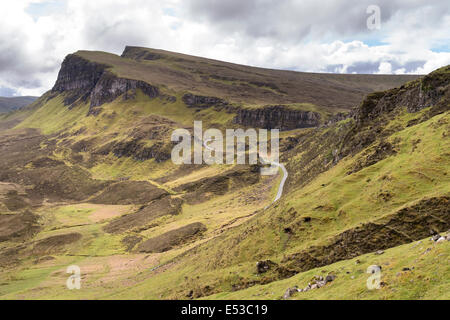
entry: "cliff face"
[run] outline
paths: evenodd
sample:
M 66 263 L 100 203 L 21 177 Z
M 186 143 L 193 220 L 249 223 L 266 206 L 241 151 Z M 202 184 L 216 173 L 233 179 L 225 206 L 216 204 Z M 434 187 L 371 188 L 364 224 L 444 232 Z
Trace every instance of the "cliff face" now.
M 60 69 L 57 80 L 52 90 L 54 92 L 66 92 L 65 105 L 71 105 L 79 99 L 86 101 L 89 97 L 96 84 L 108 66 L 88 61 L 74 54 L 69 54 L 64 60 Z
M 432 107 L 422 114 L 410 120 L 406 126 L 412 126 L 427 120 L 436 115 L 444 112 L 450 110 L 450 66 L 448 66 L 437 70 L 422 78 L 406 84 L 400 87 L 382 92 L 373 93 L 368 95 L 358 108 L 351 113 L 355 120 L 355 124 L 342 141 L 340 149 L 333 153 L 335 162 L 350 154 L 355 154 L 372 144 L 377 140 L 383 140 L 402 128 L 401 126 L 385 128 L 386 123 L 405 108 L 408 113 L 416 113 L 421 110 L 430 107 Z M 377 155 L 389 153 L 385 143 L 380 143 L 369 157 L 379 157 Z
M 432 106 L 436 106 L 435 110 L 449 107 L 450 93 L 450 66 L 447 66 L 411 83 L 386 91 L 369 94 L 356 111 L 355 117 L 359 125 L 360 124 L 376 119 L 380 114 L 389 112 L 399 107 L 406 107 L 407 111 L 411 113 L 417 112 L 425 108 Z
M 152 98 L 158 96 L 159 92 L 158 88 L 150 85 L 142 81 L 120 78 L 107 71 L 105 71 L 91 92 L 91 107 L 99 106 L 105 103 L 114 101 L 117 98 L 122 95 L 124 100 L 132 99 L 135 95 L 136 89 L 140 89 L 143 93 Z
M 95 107 L 101 106 L 102 104 L 110 102 L 123 95 L 123 100 L 132 99 L 135 95 L 137 89 L 143 90 L 141 91 L 150 97 L 155 97 L 159 95 L 159 89 L 143 81 L 122 78 L 118 77 L 111 72 L 107 70 L 108 66 L 103 64 L 95 63 L 73 54 L 66 57 L 59 72 L 57 80 L 52 91 L 66 94 L 65 105 L 72 105 L 79 100 L 86 101 L 90 99 L 90 109 L 89 114 L 95 114 Z
M 69 54 L 64 60 L 60 69 L 57 80 L 52 90 L 60 92 L 66 91 L 86 89 L 91 91 L 98 81 L 107 67 L 106 65 L 90 62 L 74 54 Z
M 216 97 L 196 95 L 189 93 L 182 97 L 183 102 L 190 108 L 204 109 L 209 108 L 223 109 L 231 113 L 236 113 L 233 123 L 249 127 L 271 129 L 290 130 L 298 128 L 316 127 L 320 125 L 320 116 L 318 113 L 309 111 L 293 110 L 285 106 L 280 105 L 272 106 L 256 109 L 246 109 L 230 104 L 226 100 Z
M 320 115 L 316 112 L 296 110 L 292 110 L 284 106 L 270 106 L 259 109 L 238 109 L 236 117 L 233 119 L 233 123 L 239 124 L 245 126 L 269 129 L 291 130 L 293 129 L 300 128 L 315 127 L 320 125 Z

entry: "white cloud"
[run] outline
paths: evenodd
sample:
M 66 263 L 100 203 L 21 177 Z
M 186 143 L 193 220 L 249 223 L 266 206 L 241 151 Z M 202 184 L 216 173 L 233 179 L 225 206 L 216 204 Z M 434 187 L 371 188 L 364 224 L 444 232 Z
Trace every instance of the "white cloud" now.
M 12 88 L 19 94 L 40 94 L 52 87 L 64 56 L 80 49 L 99 50 L 120 53 L 126 45 L 137 45 L 164 49 L 239 63 L 267 67 L 319 72 L 378 73 L 427 73 L 450 62 L 450 54 L 448 50 L 450 23 L 450 13 L 447 1 L 403 0 L 392 1 L 382 0 L 378 1 L 381 11 L 381 30 L 369 31 L 366 26 L 366 7 L 374 1 L 330 1 L 321 2 L 313 0 L 291 1 L 257 0 L 171 0 L 159 1 L 137 0 L 68 0 L 64 1 L 21 0 L 1 2 L 3 16 L 0 22 L 0 88 Z M 436 47 L 444 49 L 434 53 Z
M 381 62 L 378 69 L 378 73 L 381 74 L 391 74 L 392 72 L 392 65 L 388 62 Z

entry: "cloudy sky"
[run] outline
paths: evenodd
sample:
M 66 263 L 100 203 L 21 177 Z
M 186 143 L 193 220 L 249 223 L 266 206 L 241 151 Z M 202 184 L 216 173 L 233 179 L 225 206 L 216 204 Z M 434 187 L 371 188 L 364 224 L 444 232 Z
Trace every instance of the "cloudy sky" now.
M 0 0 L 2 15 L 0 22 L 0 96 L 25 95 L 39 95 L 52 87 L 64 56 L 81 49 L 107 51 L 120 54 L 126 45 L 133 45 L 164 49 L 238 63 L 264 67 L 316 72 L 361 73 L 427 73 L 441 66 L 450 64 L 450 7 L 447 0 L 235 0 L 54 0 Z M 380 23 L 377 29 L 377 17 L 372 5 L 380 8 Z

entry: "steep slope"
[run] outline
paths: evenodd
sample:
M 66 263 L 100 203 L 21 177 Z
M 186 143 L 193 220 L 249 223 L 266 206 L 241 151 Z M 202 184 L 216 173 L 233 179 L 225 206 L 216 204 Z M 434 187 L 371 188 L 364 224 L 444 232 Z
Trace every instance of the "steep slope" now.
M 399 246 L 382 252 L 366 254 L 353 259 L 331 264 L 321 268 L 313 269 L 284 280 L 276 281 L 266 285 L 258 285 L 239 291 L 218 294 L 207 297 L 209 299 L 254 299 L 258 300 L 275 299 L 309 300 L 313 299 L 362 300 L 376 299 L 385 300 L 391 299 L 398 300 L 415 300 L 419 299 L 430 300 L 440 299 L 449 300 L 449 275 L 450 242 L 435 243 L 427 238 L 412 243 Z M 380 289 L 367 290 L 367 282 L 372 275 L 366 271 L 372 266 L 381 266 L 380 283 Z M 319 288 L 315 288 L 314 285 L 320 277 L 325 278 L 331 274 L 334 280 Z M 314 288 L 300 293 L 292 289 L 290 296 L 286 297 L 287 288 L 296 288 L 303 289 L 307 288 L 309 283 Z
M 276 295 L 265 294 L 261 297 L 280 298 L 287 285 L 302 284 L 311 274 L 326 269 L 331 272 L 355 262 L 350 260 L 383 249 L 394 259 L 396 254 L 408 252 L 403 245 L 449 229 L 449 138 L 450 66 L 422 77 L 308 74 L 248 67 L 151 49 L 127 47 L 121 57 L 105 53 L 83 51 L 66 57 L 53 89 L 27 108 L 6 116 L 0 121 L 0 217 L 3 227 L 0 231 L 0 297 L 5 298 L 164 298 L 239 297 L 250 298 L 267 284 L 276 291 Z M 192 129 L 193 120 L 203 120 L 203 126 L 221 129 L 248 126 L 283 129 L 280 143 L 281 159 L 289 173 L 283 197 L 271 206 L 281 176 L 260 176 L 259 165 L 190 165 L 176 166 L 170 160 L 172 130 L 176 128 Z M 83 276 L 82 291 L 67 291 L 65 268 L 72 264 L 80 266 Z M 432 283 L 427 285 L 429 296 L 441 298 L 449 283 Z M 358 283 L 347 297 L 381 298 L 383 294 L 365 295 L 363 283 Z M 429 256 L 415 268 L 426 268 L 426 276 L 437 270 L 448 272 L 445 268 L 431 266 Z M 349 285 L 339 273 L 335 288 Z M 375 89 L 386 89 L 396 84 L 397 88 L 362 96 Z M 337 298 L 335 290 L 325 290 L 324 297 Z M 411 288 L 417 291 L 424 281 L 417 281 Z M 448 246 L 443 245 L 438 253 L 448 254 Z M 391 292 L 387 297 L 402 297 Z
M 265 283 L 366 253 L 397 246 L 449 229 L 450 225 L 449 197 L 450 185 L 448 170 L 450 162 L 449 145 L 450 67 L 445 67 L 420 80 L 408 84 L 400 88 L 368 96 L 355 113 L 355 117 L 320 130 L 310 130 L 297 136 L 297 145 L 284 156 L 291 174 L 291 189 L 281 202 L 248 222 L 191 252 L 185 263 L 190 265 L 203 260 L 203 266 L 196 265 L 207 274 L 214 274 L 199 287 L 196 293 L 199 297 L 208 293 L 203 289 L 207 287 L 213 292 L 230 281 L 228 270 L 240 276 L 232 280 L 234 290 L 260 283 Z M 255 273 L 255 262 L 270 258 L 275 264 L 273 272 L 261 276 Z M 217 274 L 222 274 L 222 280 L 217 280 Z

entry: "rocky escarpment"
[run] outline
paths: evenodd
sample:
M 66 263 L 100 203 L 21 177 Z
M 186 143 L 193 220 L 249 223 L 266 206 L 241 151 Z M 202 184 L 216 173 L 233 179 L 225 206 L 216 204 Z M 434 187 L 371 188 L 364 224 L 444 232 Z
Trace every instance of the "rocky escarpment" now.
M 182 98 L 182 101 L 190 108 L 204 109 L 209 108 L 223 109 L 230 113 L 236 113 L 233 123 L 245 126 L 252 127 L 270 129 L 290 130 L 298 128 L 316 127 L 320 125 L 320 114 L 310 111 L 294 110 L 282 105 L 271 106 L 255 109 L 246 109 L 231 104 L 225 100 L 217 97 L 195 95 L 187 92 Z
M 134 98 L 137 89 L 140 89 L 143 93 L 152 98 L 159 95 L 159 91 L 157 87 L 152 86 L 145 82 L 136 80 L 120 78 L 109 72 L 105 71 L 102 76 L 96 84 L 91 93 L 91 107 L 95 107 L 113 101 L 120 96 L 123 95 L 123 99 L 126 100 Z
M 95 108 L 105 103 L 111 102 L 122 95 L 124 100 L 135 98 L 136 90 L 140 89 L 143 93 L 152 98 L 158 96 L 159 92 L 158 88 L 143 81 L 123 78 L 118 77 L 108 70 L 108 65 L 92 62 L 75 54 L 71 54 L 66 57 L 59 72 L 57 80 L 52 90 L 54 92 L 65 93 L 65 105 L 73 106 L 76 101 L 86 101 L 90 98 L 90 109 L 89 114 L 95 114 L 97 113 Z
M 300 187 L 311 181 L 321 173 L 333 167 L 342 159 L 348 156 L 356 156 L 354 164 L 348 168 L 347 174 L 351 175 L 384 159 L 396 154 L 399 150 L 398 140 L 390 137 L 397 132 L 425 121 L 440 113 L 450 110 L 450 66 L 438 70 L 425 77 L 406 84 L 398 88 L 368 95 L 360 105 L 347 114 L 337 114 L 326 122 L 321 130 L 313 130 L 300 133 L 295 137 L 286 138 L 281 140 L 280 147 L 283 152 L 282 157 L 288 159 L 301 153 L 303 157 L 287 163 L 286 168 L 290 172 L 287 188 Z M 406 117 L 412 118 L 404 123 L 396 123 L 391 121 L 397 117 L 404 116 L 406 112 L 414 113 Z M 422 112 L 415 112 L 419 108 L 423 108 Z M 396 91 L 400 96 L 395 96 Z M 342 121 L 349 117 L 348 121 Z M 365 149 L 364 153 L 358 154 Z
M 344 157 L 351 154 L 355 154 L 372 144 L 377 140 L 381 140 L 402 129 L 402 126 L 385 128 L 385 124 L 396 115 L 406 108 L 407 112 L 414 113 L 426 108 L 430 108 L 410 121 L 407 126 L 415 125 L 427 120 L 435 115 L 446 111 L 450 109 L 450 66 L 446 66 L 433 72 L 422 78 L 406 84 L 400 87 L 382 92 L 378 92 L 370 94 L 366 97 L 359 107 L 352 112 L 355 124 L 343 140 L 339 149 L 333 153 L 335 163 Z
M 233 119 L 233 123 L 239 124 L 245 126 L 269 129 L 291 130 L 293 129 L 300 128 L 317 127 L 320 123 L 320 114 L 310 111 L 293 110 L 283 106 L 269 106 L 264 108 L 254 109 L 238 109 L 236 117 Z
M 64 59 L 55 84 L 52 90 L 54 92 L 66 93 L 65 102 L 64 100 L 65 105 L 71 105 L 79 99 L 86 101 L 89 97 L 95 86 L 108 66 L 103 64 L 93 63 L 74 54 L 70 54 Z
M 406 107 L 407 111 L 411 113 L 417 112 L 425 108 L 432 106 L 447 108 L 449 107 L 450 89 L 450 66 L 447 66 L 427 75 L 421 79 L 403 85 L 399 88 L 395 88 L 387 91 L 369 94 L 355 113 L 355 117 L 359 125 L 372 121 L 377 118 L 383 113 L 390 112 L 399 106 Z

